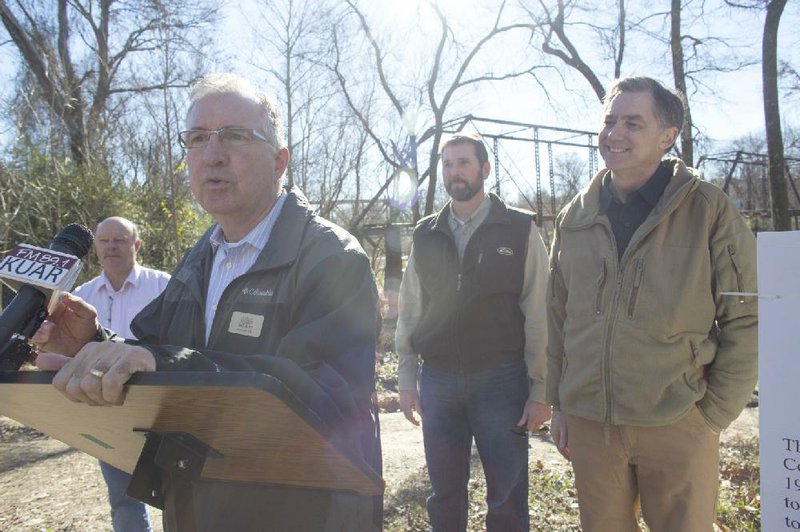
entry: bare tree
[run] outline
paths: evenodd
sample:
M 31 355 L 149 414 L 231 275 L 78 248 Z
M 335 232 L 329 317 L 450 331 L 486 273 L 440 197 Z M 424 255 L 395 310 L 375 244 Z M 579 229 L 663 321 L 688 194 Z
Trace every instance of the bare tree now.
M 366 138 L 364 130 L 349 111 L 339 92 L 338 82 L 332 77 L 326 59 L 331 53 L 330 34 L 341 7 L 335 2 L 319 0 L 280 0 L 275 2 L 262 1 L 256 4 L 255 16 L 251 17 L 252 33 L 257 44 L 251 61 L 255 67 L 268 73 L 277 90 L 280 102 L 285 108 L 285 127 L 287 142 L 292 155 L 286 178 L 286 186 L 299 185 L 313 203 L 318 204 L 320 213 L 354 230 L 355 218 L 360 216 L 361 175 L 366 162 Z
M 555 157 L 554 174 L 557 185 L 557 199 L 559 205 L 563 205 L 577 194 L 584 184 L 588 174 L 587 170 L 589 165 L 588 161 L 580 157 L 577 153 L 569 152 Z
M 575 70 L 587 81 L 598 100 L 602 100 L 605 94 L 605 87 L 597 73 L 581 54 L 570 33 L 570 28 L 578 26 L 587 27 L 596 35 L 599 41 L 610 53 L 614 68 L 613 73 L 615 78 L 620 76 L 624 58 L 626 35 L 626 9 L 624 0 L 617 0 L 617 13 L 615 25 L 606 27 L 580 19 L 571 17 L 575 11 L 591 9 L 575 1 L 557 0 L 554 7 L 550 2 L 539 0 L 539 10 L 534 9 L 523 2 L 523 7 L 530 17 L 542 37 L 541 48 L 545 53 L 557 58 L 566 65 Z
M 414 83 L 406 78 L 400 80 L 388 74 L 387 54 L 356 0 L 345 0 L 349 10 L 356 19 L 369 46 L 380 91 L 387 98 L 394 113 L 394 120 L 399 123 L 408 109 L 424 102 L 425 111 L 430 113 L 433 123 L 413 139 L 416 145 L 430 143 L 426 166 L 420 179 L 428 179 L 424 214 L 433 213 L 437 182 L 438 147 L 443 134 L 443 125 L 454 97 L 461 90 L 481 83 L 503 81 L 526 76 L 534 76 L 539 65 L 531 65 L 505 70 L 500 67 L 475 73 L 478 55 L 492 43 L 515 31 L 530 32 L 532 26 L 528 23 L 505 23 L 506 2 L 502 1 L 495 12 L 491 27 L 470 44 L 458 42 L 447 18 L 435 2 L 428 2 L 429 9 L 433 10 L 439 26 L 437 41 L 432 44 L 432 58 L 420 84 Z M 343 67 L 341 46 L 338 39 L 342 29 L 337 29 L 334 39 L 336 57 L 331 67 L 347 102 L 387 163 L 396 169 L 401 166 L 393 149 L 380 133 L 364 108 L 358 104 Z M 403 94 L 399 89 L 404 83 L 412 85 L 411 95 Z M 390 184 L 387 180 L 373 199 L 379 198 Z
M 692 122 L 690 103 L 687 94 L 685 63 L 683 48 L 683 37 L 681 31 L 682 0 L 671 0 L 670 18 L 671 22 L 670 37 L 670 45 L 672 54 L 672 65 L 674 84 L 679 93 L 683 95 L 686 113 L 684 126 L 681 132 L 681 157 L 687 166 L 694 166 L 694 156 Z
M 780 61 L 780 67 L 779 76 L 784 80 L 786 93 L 796 96 L 796 95 L 800 94 L 800 71 L 795 66 L 790 63 L 785 61 Z
M 320 121 L 326 121 L 321 109 L 332 95 L 331 83 L 327 81 L 326 70 L 319 65 L 319 56 L 324 53 L 326 36 L 330 33 L 332 7 L 328 1 L 288 0 L 270 1 L 262 0 L 256 4 L 256 15 L 251 22 L 253 36 L 256 43 L 256 53 L 252 61 L 255 67 L 269 73 L 279 86 L 280 98 L 285 107 L 285 130 L 287 144 L 293 155 L 286 177 L 286 187 L 295 185 L 297 171 L 301 170 L 303 182 L 307 179 L 310 151 L 309 136 Z
M 183 169 L 183 151 L 178 147 L 177 136 L 185 118 L 184 90 L 169 87 L 169 79 L 194 79 L 201 75 L 201 63 L 184 61 L 177 43 L 182 37 L 170 20 L 164 19 L 158 31 L 158 40 L 164 44 L 148 56 L 144 62 L 148 78 L 162 84 L 162 88 L 146 92 L 128 102 L 126 115 L 117 122 L 117 135 L 125 134 L 125 141 L 117 141 L 119 147 L 117 151 L 125 154 L 124 164 L 118 170 L 129 184 L 129 201 L 125 204 L 138 212 L 130 212 L 130 218 L 138 221 L 146 228 L 155 229 L 144 235 L 147 243 L 144 260 L 150 252 L 157 252 L 154 263 L 170 269 L 176 264 L 196 232 L 186 228 L 200 216 L 193 207 L 186 173 Z M 144 84 L 134 72 L 132 84 Z
M 768 163 L 771 203 L 774 230 L 779 231 L 791 230 L 791 220 L 788 213 L 788 199 L 785 175 L 785 167 L 783 137 L 781 127 L 778 85 L 778 62 L 777 58 L 778 42 L 778 30 L 780 19 L 786 4 L 786 0 L 770 0 L 766 7 L 767 12 L 764 27 L 762 47 L 763 62 L 762 70 L 764 105 L 768 155 Z
M 0 18 L 26 69 L 31 73 L 43 101 L 64 126 L 72 158 L 80 167 L 99 149 L 107 126 L 110 99 L 116 96 L 186 85 L 186 79 L 149 80 L 141 79 L 133 83 L 137 57 L 157 51 L 164 43 L 160 38 L 166 20 L 184 35 L 203 27 L 215 18 L 218 7 L 206 7 L 201 0 L 151 2 L 143 0 L 57 0 L 52 4 L 35 0 L 0 0 Z M 188 40 L 177 40 L 175 46 L 193 47 Z
M 609 1 L 601 5 L 579 0 L 559 0 L 554 4 L 539 0 L 538 9 L 525 7 L 532 20 L 539 24 L 543 51 L 559 59 L 586 79 L 595 95 L 601 100 L 604 94 L 603 73 L 613 71 L 613 77 L 620 77 L 624 53 L 634 43 L 639 47 L 648 46 L 653 42 L 663 45 L 663 56 L 669 54 L 675 88 L 683 94 L 687 106 L 686 125 L 681 134 L 680 155 L 688 165 L 694 165 L 698 138 L 691 111 L 692 98 L 699 92 L 714 93 L 708 82 L 709 74 L 737 71 L 754 63 L 754 58 L 741 57 L 734 41 L 715 36 L 708 22 L 726 15 L 721 9 L 708 9 L 705 1 L 671 0 L 668 10 L 657 11 L 651 5 L 635 10 L 636 4 L 626 5 L 624 0 Z M 617 8 L 614 20 L 600 18 L 603 11 L 608 11 L 612 4 Z M 600 54 L 586 45 L 599 43 Z M 587 38 L 587 29 L 595 33 L 594 41 Z M 526 7 L 532 3 L 526 0 L 520 0 Z M 578 42 L 583 43 L 583 49 L 578 48 Z
M 730 15 L 722 5 L 712 9 L 708 8 L 705 1 L 696 2 L 691 0 L 671 0 L 669 42 L 672 59 L 672 71 L 675 88 L 683 94 L 686 107 L 686 122 L 681 134 L 680 150 L 682 159 L 690 166 L 695 165 L 695 153 L 698 142 L 696 138 L 699 132 L 694 122 L 691 110 L 691 103 L 694 95 L 701 91 L 713 93 L 706 80 L 710 74 L 734 72 L 754 64 L 757 59 L 741 56 L 735 40 L 723 38 L 715 34 L 712 20 Z M 659 30 L 645 33 L 658 41 L 663 41 Z
M 778 29 L 781 17 L 787 0 L 724 0 L 727 5 L 744 10 L 755 11 L 767 10 L 762 37 L 762 73 L 764 108 L 768 158 L 768 170 L 770 199 L 774 231 L 791 230 L 791 220 L 788 213 L 788 194 L 785 176 L 786 172 L 783 138 L 781 126 L 778 81 L 779 77 L 778 62 Z

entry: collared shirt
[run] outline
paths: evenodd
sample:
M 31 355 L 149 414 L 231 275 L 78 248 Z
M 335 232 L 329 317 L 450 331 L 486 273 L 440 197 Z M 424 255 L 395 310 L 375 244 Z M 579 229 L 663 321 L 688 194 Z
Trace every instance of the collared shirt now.
M 662 195 L 670 179 L 671 175 L 669 168 L 662 163 L 646 183 L 636 190 L 628 194 L 625 203 L 621 202 L 611 188 L 611 172 L 606 173 L 600 190 L 599 213 L 608 215 L 616 243 L 618 256 L 620 260 L 636 231 L 650 214 Z
M 467 244 L 477 228 L 486 220 L 490 211 L 491 203 L 491 198 L 487 195 L 472 214 L 464 221 L 460 220 L 455 213 L 452 202 L 450 203 L 448 220 L 450 228 L 453 234 L 460 262 L 462 260 Z
M 233 280 L 244 274 L 252 267 L 259 255 L 267 245 L 272 231 L 281 211 L 287 195 L 283 192 L 277 199 L 273 207 L 265 217 L 242 239 L 234 243 L 227 242 L 219 224 L 214 229 L 210 237 L 211 244 L 215 251 L 208 287 L 205 308 L 205 334 L 207 343 L 210 335 L 218 304 L 224 291 Z
M 545 379 L 547 332 L 546 296 L 548 272 L 548 254 L 535 222 L 531 222 L 529 237 L 524 269 L 523 285 L 519 300 L 519 306 L 525 318 L 525 336 L 524 357 L 532 385 L 528 399 L 545 403 Z M 401 283 L 399 299 L 400 305 L 396 333 L 396 351 L 398 355 L 398 389 L 403 390 L 417 390 L 417 376 L 419 368 L 419 358 L 411 343 L 411 337 L 422 317 L 422 289 L 414 261 L 414 251 L 412 247 Z M 463 222 L 456 220 L 452 209 L 448 218 L 455 237 L 460 259 L 462 258 L 469 239 L 489 214 L 491 202 L 487 197 L 469 219 Z M 453 231 L 453 223 L 462 226 Z
M 104 273 L 75 289 L 73 293 L 95 307 L 101 325 L 113 331 L 118 335 L 127 339 L 135 338 L 130 329 L 130 323 L 137 314 L 163 291 L 171 277 L 167 273 L 135 264 L 119 291 L 115 291 L 111 283 Z

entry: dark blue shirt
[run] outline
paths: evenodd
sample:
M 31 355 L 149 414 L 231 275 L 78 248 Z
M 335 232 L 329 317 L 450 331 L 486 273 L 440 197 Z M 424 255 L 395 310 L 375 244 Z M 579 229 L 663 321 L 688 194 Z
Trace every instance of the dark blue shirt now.
M 668 166 L 661 164 L 653 175 L 646 183 L 636 190 L 628 194 L 624 203 L 619 200 L 611 189 L 611 171 L 605 174 L 600 192 L 599 213 L 608 216 L 616 242 L 618 257 L 620 259 L 636 231 L 648 216 L 662 195 L 671 177 L 671 173 Z

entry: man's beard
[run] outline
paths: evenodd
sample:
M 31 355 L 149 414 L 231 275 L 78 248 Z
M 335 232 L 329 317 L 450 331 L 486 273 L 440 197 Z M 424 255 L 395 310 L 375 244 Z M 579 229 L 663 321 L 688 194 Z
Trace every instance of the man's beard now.
M 461 202 L 469 201 L 471 199 L 482 189 L 482 179 L 478 178 L 477 182 L 470 183 L 463 179 L 457 178 L 445 184 L 446 190 L 453 200 Z M 454 186 L 454 185 L 462 184 L 464 186 Z

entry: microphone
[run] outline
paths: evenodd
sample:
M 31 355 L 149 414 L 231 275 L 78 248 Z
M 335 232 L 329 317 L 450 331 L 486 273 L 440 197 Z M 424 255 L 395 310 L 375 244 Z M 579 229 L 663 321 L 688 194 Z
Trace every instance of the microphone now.
M 4 310 L 0 318 L 0 357 L 14 349 L 15 337 L 21 336 L 28 340 L 48 316 L 47 304 L 61 291 L 68 291 L 77 278 L 81 268 L 80 259 L 84 257 L 92 246 L 93 234 L 88 228 L 79 224 L 69 224 L 56 235 L 47 249 L 21 244 L 16 247 L 0 261 L 0 278 L 9 286 L 18 288 L 17 293 Z M 0 369 L 9 369 L 4 361 L 0 358 Z M 12 363 L 17 369 L 25 359 Z

